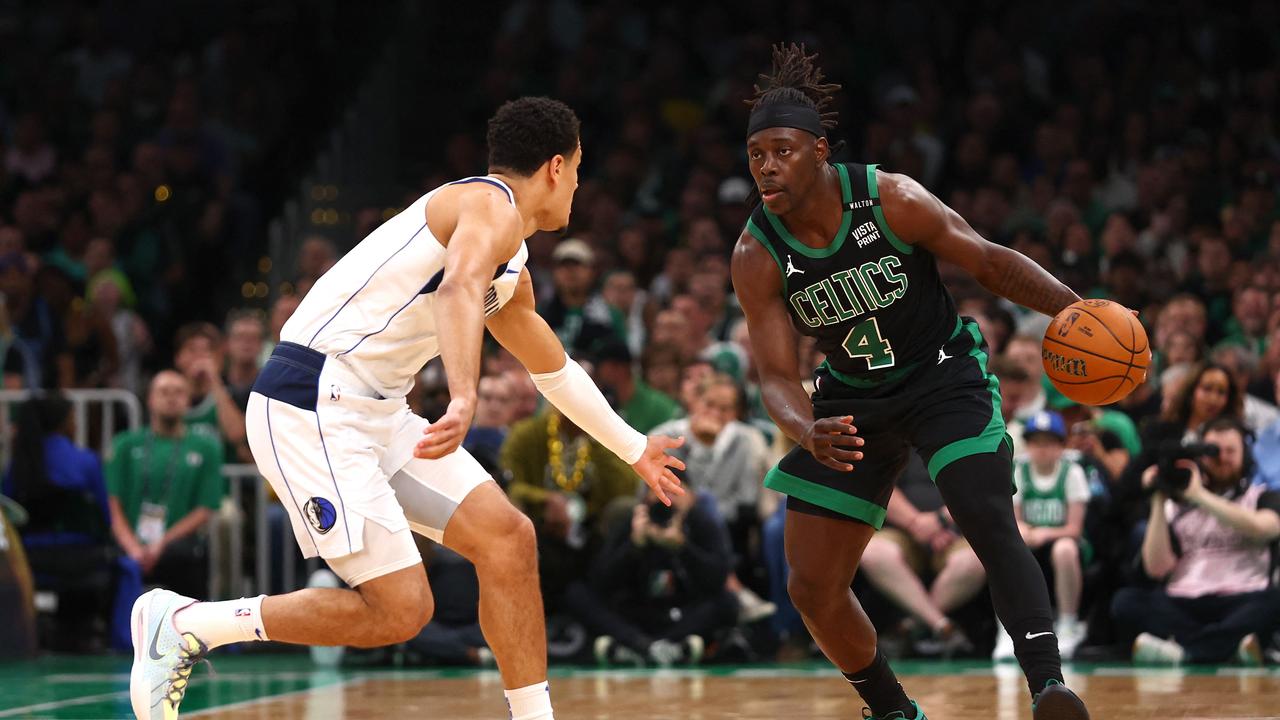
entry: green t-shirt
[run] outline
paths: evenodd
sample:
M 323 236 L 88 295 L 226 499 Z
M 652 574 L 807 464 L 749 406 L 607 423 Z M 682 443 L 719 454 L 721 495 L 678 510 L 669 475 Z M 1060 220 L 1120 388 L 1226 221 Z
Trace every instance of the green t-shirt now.
M 187 429 L 196 434 L 221 442 L 221 432 L 218 420 L 217 404 L 211 392 L 199 403 L 191 407 L 184 417 Z
M 640 380 L 636 380 L 634 395 L 620 410 L 620 414 L 626 422 L 640 432 L 646 434 L 655 427 L 672 419 L 680 417 L 682 410 L 679 403 L 664 393 L 649 386 Z
M 190 432 L 177 439 L 156 436 L 149 427 L 119 434 L 114 440 L 112 457 L 106 466 L 106 483 L 110 495 L 118 499 L 130 525 L 136 527 L 143 501 L 166 506 L 165 523 L 167 529 L 198 507 L 218 508 L 225 493 L 225 482 L 222 476 L 223 452 L 220 444 L 204 436 Z

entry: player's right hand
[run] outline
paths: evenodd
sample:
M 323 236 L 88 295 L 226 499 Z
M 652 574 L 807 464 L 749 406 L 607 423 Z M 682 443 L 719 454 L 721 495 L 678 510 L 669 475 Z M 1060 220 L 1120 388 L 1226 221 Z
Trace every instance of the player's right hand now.
M 838 471 L 849 472 L 853 470 L 853 462 L 862 460 L 863 452 L 847 449 L 861 447 L 864 440 L 856 435 L 857 429 L 853 424 L 853 416 L 818 418 L 809 428 L 802 440 L 802 446 L 812 454 L 820 463 Z
M 461 444 L 469 430 L 474 412 L 474 402 L 468 403 L 459 399 L 451 400 L 445 413 L 438 421 L 429 425 L 424 431 L 423 437 L 414 448 L 414 456 L 423 459 L 437 459 L 448 455 L 455 451 Z

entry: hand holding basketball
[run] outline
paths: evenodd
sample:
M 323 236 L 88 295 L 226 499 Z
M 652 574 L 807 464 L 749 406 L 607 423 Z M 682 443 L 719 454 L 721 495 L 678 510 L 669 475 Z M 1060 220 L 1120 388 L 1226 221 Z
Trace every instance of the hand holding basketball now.
M 1099 299 L 1077 301 L 1061 311 L 1049 325 L 1042 343 L 1042 356 L 1045 372 L 1058 390 L 1072 400 L 1085 405 L 1103 405 L 1117 402 L 1125 397 L 1144 381 L 1151 361 L 1151 350 L 1145 329 L 1132 312 L 1120 304 Z

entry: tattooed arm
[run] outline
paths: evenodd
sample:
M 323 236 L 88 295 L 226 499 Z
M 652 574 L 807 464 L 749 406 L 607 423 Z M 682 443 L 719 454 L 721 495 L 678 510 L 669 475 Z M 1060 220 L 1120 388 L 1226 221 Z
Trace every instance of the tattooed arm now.
M 938 257 L 964 269 L 988 290 L 1014 302 L 1052 317 L 1064 308 L 1080 299 L 1075 293 L 1030 259 L 1018 252 L 985 240 L 963 218 L 908 176 L 880 172 L 879 180 L 882 207 L 887 223 L 903 242 L 925 248 Z

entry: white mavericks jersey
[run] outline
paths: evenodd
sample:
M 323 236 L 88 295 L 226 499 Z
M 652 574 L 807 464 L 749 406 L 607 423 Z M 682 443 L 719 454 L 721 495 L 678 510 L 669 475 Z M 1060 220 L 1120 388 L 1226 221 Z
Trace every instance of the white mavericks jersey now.
M 446 250 L 426 225 L 426 206 L 439 189 L 432 190 L 368 235 L 317 281 L 282 329 L 281 340 L 296 343 L 345 362 L 360 379 L 385 398 L 405 397 L 413 385 L 415 373 L 440 353 L 434 311 L 435 293 L 443 279 Z M 486 316 L 494 314 L 511 299 L 529 254 L 523 241 L 517 253 L 506 263 L 494 269 L 493 280 L 484 299 Z M 497 178 L 485 176 L 462 179 L 449 184 L 488 183 L 503 189 L 514 203 L 512 190 Z

